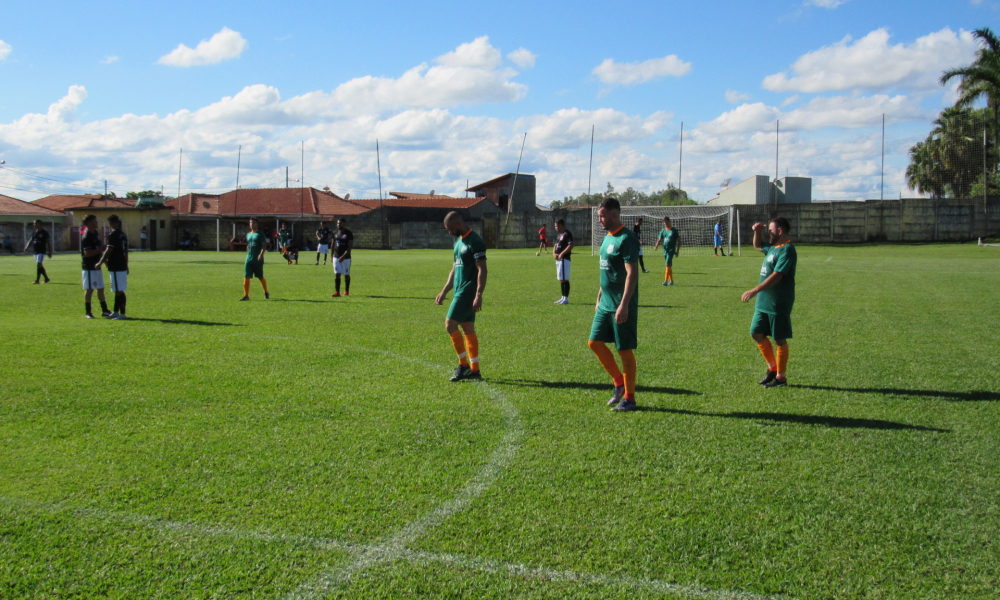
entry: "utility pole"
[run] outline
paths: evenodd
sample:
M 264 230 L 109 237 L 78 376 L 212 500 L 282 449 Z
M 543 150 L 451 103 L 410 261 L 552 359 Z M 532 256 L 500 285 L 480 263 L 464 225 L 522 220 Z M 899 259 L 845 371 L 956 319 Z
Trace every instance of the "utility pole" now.
M 592 135 L 590 149 L 590 159 L 588 175 L 588 197 L 591 193 L 592 169 L 594 141 L 595 125 L 592 125 Z
M 379 143 L 377 138 L 376 141 L 377 163 L 378 180 L 379 186 L 379 198 L 381 202 L 383 195 L 381 182 L 380 161 L 380 156 Z
M 178 186 L 177 197 L 180 197 L 181 186 L 182 164 L 183 154 L 183 150 L 181 147 L 179 155 L 178 178 Z
M 780 133 L 780 120 L 776 120 L 776 142 L 775 175 L 775 179 L 773 187 L 774 201 L 774 206 L 773 210 L 777 212 L 778 196 L 779 161 Z
M 885 147 L 885 115 L 883 112 L 882 119 L 882 130 L 881 153 L 881 164 L 880 187 L 880 200 L 884 200 L 884 169 Z
M 682 177 L 683 155 L 683 141 L 684 125 L 681 121 L 680 137 L 679 152 L 679 163 L 678 186 L 678 190 L 682 190 Z

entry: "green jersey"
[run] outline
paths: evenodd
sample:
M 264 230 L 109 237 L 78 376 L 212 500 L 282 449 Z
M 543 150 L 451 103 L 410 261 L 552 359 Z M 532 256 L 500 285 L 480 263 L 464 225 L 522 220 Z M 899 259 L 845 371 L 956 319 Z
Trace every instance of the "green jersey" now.
M 482 238 L 472 230 L 456 239 L 454 246 L 454 276 L 453 280 L 454 298 L 467 297 L 471 300 L 474 296 L 477 288 L 478 269 L 475 262 L 486 259 L 486 246 Z
M 676 229 L 670 228 L 672 229 L 661 229 L 657 239 L 661 241 L 663 248 L 664 255 L 671 254 L 676 254 L 677 246 L 679 239 L 679 234 Z
M 265 245 L 265 239 L 262 233 L 257 232 L 257 233 L 252 232 L 247 234 L 246 238 L 247 242 L 247 253 L 246 262 L 263 262 L 258 259 Z
M 625 267 L 627 263 L 637 264 L 639 258 L 640 244 L 638 239 L 633 232 L 623 226 L 614 232 L 607 234 L 602 243 L 600 250 L 600 274 L 601 296 L 599 310 L 609 312 L 613 312 L 617 310 L 624 294 L 627 274 Z M 637 285 L 629 304 L 629 311 L 634 314 L 638 306 L 638 290 Z
M 759 292 L 756 298 L 756 311 L 776 315 L 785 315 L 790 314 L 795 299 L 794 282 L 797 259 L 797 254 L 793 245 L 789 242 L 779 246 L 765 246 L 760 250 L 766 254 L 760 273 L 760 282 L 764 282 L 773 272 L 780 272 L 783 276 L 779 283 L 770 289 Z
M 291 236 L 291 232 L 282 228 L 278 233 L 279 237 L 279 242 L 281 246 L 286 246 L 290 240 Z

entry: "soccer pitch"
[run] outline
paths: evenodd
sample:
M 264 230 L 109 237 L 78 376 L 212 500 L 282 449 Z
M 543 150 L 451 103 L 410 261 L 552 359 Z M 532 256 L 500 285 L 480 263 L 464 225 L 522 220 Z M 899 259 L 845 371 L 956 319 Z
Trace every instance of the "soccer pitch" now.
M 553 260 L 528 250 L 489 251 L 489 283 L 478 325 L 484 382 L 447 382 L 457 361 L 443 326 L 446 307 L 433 304 L 452 264 L 451 251 L 354 251 L 351 297 L 333 299 L 333 268 L 313 265 L 307 252 L 299 266 L 287 266 L 275 252 L 267 255 L 268 302 L 253 281 L 250 302 L 241 302 L 241 253 L 133 253 L 127 322 L 84 321 L 79 255 L 59 255 L 45 264 L 54 283 L 35 286 L 31 257 L 0 258 L 0 320 L 4 355 L 0 371 L 0 598 L 396 598 L 400 597 L 539 598 L 995 598 L 1000 591 L 1000 370 L 997 335 L 1000 249 L 969 245 L 800 247 L 787 388 L 762 390 L 763 361 L 747 333 L 753 308 L 738 297 L 757 282 L 762 255 L 744 248 L 743 257 L 681 256 L 674 261 L 676 287 L 662 287 L 662 259 L 650 252 L 639 284 L 638 412 L 609 412 L 610 380 L 586 345 L 598 284 L 597 260 L 583 247 L 573 257 L 571 305 L 559 307 Z

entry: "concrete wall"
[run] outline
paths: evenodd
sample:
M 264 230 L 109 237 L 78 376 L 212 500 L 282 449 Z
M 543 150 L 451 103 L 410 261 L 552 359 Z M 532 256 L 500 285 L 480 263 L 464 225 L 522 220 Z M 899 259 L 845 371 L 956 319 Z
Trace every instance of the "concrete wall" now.
M 786 204 L 809 203 L 812 201 L 812 194 L 811 187 L 812 179 L 807 177 L 785 177 L 777 180 L 776 185 L 779 204 Z M 768 200 L 764 198 L 764 204 Z
M 492 226 L 495 227 L 495 247 L 504 248 L 537 248 L 539 244 L 538 230 L 545 224 L 550 245 L 555 239 L 554 222 L 560 218 L 564 219 L 568 230 L 572 232 L 577 246 L 591 244 L 591 227 L 592 211 L 588 209 L 580 210 L 569 210 L 557 209 L 550 211 L 534 210 L 511 214 L 508 222 L 506 215 L 500 216 Z M 491 227 L 491 222 L 488 218 L 484 223 L 487 227 Z M 489 233 L 485 236 L 489 245 Z
M 712 206 L 745 205 L 765 204 L 770 201 L 771 187 L 769 177 L 762 175 L 756 175 L 720 192 L 718 198 L 712 201 Z
M 1000 197 L 990 197 L 986 211 L 982 199 L 920 199 L 819 202 L 808 204 L 783 204 L 774 209 L 773 205 L 737 206 L 741 238 L 744 245 L 752 244 L 752 224 L 757 221 L 765 222 L 776 216 L 783 216 L 790 221 L 793 241 L 823 243 L 852 243 L 886 241 L 893 242 L 931 242 L 968 241 L 1000 235 Z
M 34 231 L 33 222 L 36 217 L 32 216 L 23 217 L 17 216 L 3 216 L 0 225 L 0 240 L 9 235 L 12 240 L 15 251 L 21 253 Z M 55 224 L 47 218 L 43 218 L 44 223 L 43 227 L 49 232 L 54 252 L 72 250 L 61 242 L 67 229 L 62 218 L 57 218 Z M 28 254 L 32 253 L 32 249 L 28 248 Z

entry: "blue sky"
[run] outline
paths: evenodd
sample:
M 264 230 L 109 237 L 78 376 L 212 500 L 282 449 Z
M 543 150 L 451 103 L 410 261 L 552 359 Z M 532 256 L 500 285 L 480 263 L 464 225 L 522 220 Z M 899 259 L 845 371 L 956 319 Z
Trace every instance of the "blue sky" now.
M 284 165 L 299 172 L 299 142 L 305 142 L 307 184 L 359 197 L 377 196 L 373 144 L 379 137 L 384 181 L 390 189 L 460 194 L 466 179 L 483 180 L 515 168 L 522 132 L 529 132 L 524 166 L 538 176 L 543 201 L 585 191 L 590 125 L 597 127 L 603 177 L 655 190 L 675 181 L 672 157 L 680 123 L 684 121 L 691 173 L 684 183 L 704 199 L 714 179 L 747 176 L 765 168 L 764 135 L 778 118 L 788 124 L 790 152 L 821 128 L 825 139 L 864 142 L 856 134 L 884 112 L 902 135 L 917 135 L 952 96 L 934 82 L 942 69 L 972 59 L 971 29 L 998 24 L 997 0 L 934 2 L 802 0 L 769 2 L 502 3 L 435 2 L 415 3 L 215 2 L 128 3 L 6 2 L 0 27 L 0 76 L 6 91 L 0 99 L 0 157 L 18 171 L 0 170 L 0 192 L 29 199 L 50 193 L 102 189 L 105 178 L 116 192 L 159 186 L 176 193 L 178 148 L 189 155 L 181 191 L 229 189 L 235 182 L 236 147 L 243 145 L 241 182 L 251 186 L 284 185 Z M 837 188 L 830 183 L 828 194 L 864 194 L 863 184 Z M 842 179 L 865 170 L 843 158 Z M 829 173 L 834 166 L 802 162 L 801 170 Z M 798 155 L 821 155 L 813 142 Z M 67 185 L 39 179 L 34 174 L 67 181 Z M 642 170 L 643 161 L 664 166 Z

